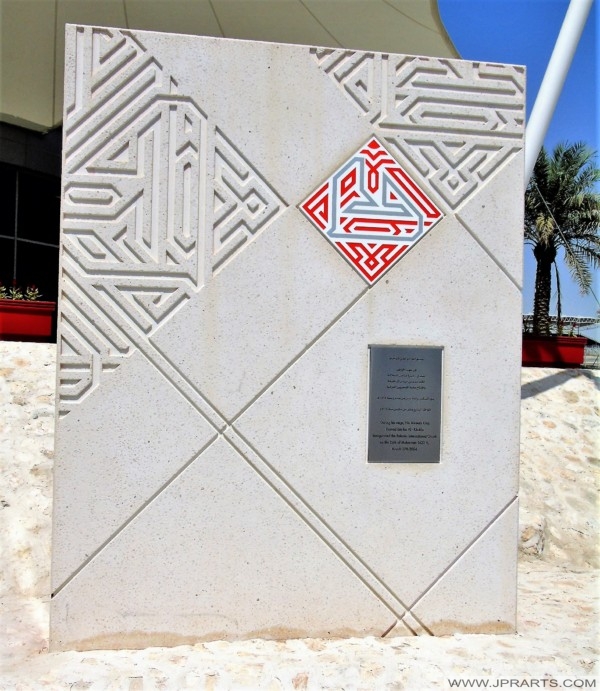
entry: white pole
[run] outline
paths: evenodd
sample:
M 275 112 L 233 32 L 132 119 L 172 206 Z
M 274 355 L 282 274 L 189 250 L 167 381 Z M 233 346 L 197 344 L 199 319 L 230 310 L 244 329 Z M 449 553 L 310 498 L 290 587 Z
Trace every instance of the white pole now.
M 580 38 L 593 2 L 593 0 L 571 0 L 538 94 L 526 127 L 525 146 L 525 188 L 529 181 L 538 155 L 541 148 Z

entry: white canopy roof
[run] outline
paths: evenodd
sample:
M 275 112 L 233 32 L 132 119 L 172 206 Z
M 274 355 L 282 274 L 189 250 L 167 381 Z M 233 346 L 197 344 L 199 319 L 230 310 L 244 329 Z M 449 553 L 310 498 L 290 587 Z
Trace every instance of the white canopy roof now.
M 436 0 L 0 0 L 0 120 L 42 131 L 60 124 L 62 113 L 65 24 L 70 23 L 277 42 L 445 57 L 459 57 L 440 19 Z

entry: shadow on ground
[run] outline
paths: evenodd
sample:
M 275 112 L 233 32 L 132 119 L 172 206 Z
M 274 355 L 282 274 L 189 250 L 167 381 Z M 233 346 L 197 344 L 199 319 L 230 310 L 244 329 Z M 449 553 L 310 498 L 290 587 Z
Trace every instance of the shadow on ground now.
M 596 388 L 600 388 L 598 381 L 588 370 L 582 369 L 567 369 L 560 370 L 542 379 L 530 382 L 521 386 L 521 399 L 524 400 L 531 397 L 550 390 L 565 383 L 575 377 L 585 376 L 594 383 Z

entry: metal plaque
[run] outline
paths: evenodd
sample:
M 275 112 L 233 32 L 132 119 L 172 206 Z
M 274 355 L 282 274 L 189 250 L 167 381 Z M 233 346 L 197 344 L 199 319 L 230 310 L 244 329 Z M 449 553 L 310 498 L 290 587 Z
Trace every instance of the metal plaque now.
M 442 373 L 442 363 L 443 347 L 394 346 L 370 345 L 370 352 L 368 450 L 368 463 L 440 463 L 441 437 Z

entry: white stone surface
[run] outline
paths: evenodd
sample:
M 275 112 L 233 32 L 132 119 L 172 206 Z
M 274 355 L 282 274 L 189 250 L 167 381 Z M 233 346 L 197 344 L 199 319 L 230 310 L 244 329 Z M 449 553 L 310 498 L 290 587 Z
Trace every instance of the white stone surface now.
M 55 344 L 0 342 L 0 502 L 3 567 L 0 571 L 0 688 L 7 691 L 69 688 L 180 689 L 214 688 L 220 691 L 305 688 L 311 691 L 347 688 L 382 689 L 402 685 L 406 690 L 448 689 L 448 679 L 478 679 L 491 685 L 509 677 L 531 687 L 533 679 L 561 688 L 561 679 L 591 685 L 598 677 L 598 570 L 599 559 L 597 490 L 600 472 L 598 465 L 598 377 L 590 370 L 522 369 L 520 533 L 517 634 L 457 634 L 442 636 L 412 636 L 402 621 L 385 637 L 272 641 L 262 639 L 128 650 L 48 652 L 48 624 L 53 452 Z M 545 525 L 532 546 L 532 529 Z
M 456 221 L 446 219 L 400 262 L 401 271 L 393 271 L 375 286 L 234 423 L 235 428 L 294 489 L 314 512 L 341 537 L 407 607 L 440 575 L 517 494 L 517 466 L 505 458 L 518 456 L 518 368 L 510 368 L 508 353 L 516 349 L 521 335 L 517 316 L 521 300 L 515 288 Z M 401 324 L 403 344 L 444 345 L 444 396 L 441 464 L 366 464 L 368 343 L 387 343 Z M 475 343 L 471 331 L 460 328 L 449 295 L 462 296 L 460 324 L 478 324 L 480 336 Z M 444 281 L 422 281 L 418 249 L 424 246 L 431 275 L 444 275 Z M 495 327 L 502 318 L 507 325 L 505 338 L 499 341 Z M 491 357 L 498 365 L 481 375 Z M 480 447 L 476 440 L 494 439 L 495 443 Z M 468 501 L 455 501 L 453 497 L 464 496 L 468 489 Z M 450 256 L 446 248 L 451 241 L 455 251 Z
M 57 507 L 69 507 L 68 511 L 56 510 L 53 528 L 54 550 L 62 555 L 60 562 L 55 562 L 52 574 L 52 588 L 54 592 L 103 545 L 110 541 L 126 522 L 135 514 L 188 463 L 192 461 L 216 436 L 216 432 L 197 412 L 139 353 L 135 353 L 109 375 L 108 386 L 96 389 L 90 396 L 88 404 L 79 406 L 62 420 L 60 433 L 57 437 L 54 494 Z
M 80 573 L 53 599 L 52 630 L 68 632 L 68 638 L 53 640 L 57 648 L 65 647 L 75 638 L 80 648 L 143 648 L 161 638 L 180 644 L 199 640 L 237 639 L 241 637 L 285 639 L 299 637 L 307 629 L 322 637 L 380 635 L 388 631 L 397 618 L 303 522 L 225 440 L 219 439 L 175 480 Z M 73 608 L 79 613 L 77 621 L 71 621 Z
M 514 622 L 506 618 L 507 604 L 512 598 L 516 608 L 516 594 L 514 586 L 517 570 L 517 557 L 515 548 L 515 536 L 518 523 L 518 501 L 514 500 L 436 583 L 413 605 L 411 612 L 421 621 L 426 621 L 428 630 L 435 635 L 444 635 L 459 630 L 473 633 L 486 632 L 508 633 L 514 631 Z M 487 567 L 483 573 L 482 564 Z
M 359 275 L 322 246 L 324 242 L 299 215 L 297 209 L 290 209 L 267 229 L 240 255 L 223 268 L 190 305 L 163 327 L 151 341 L 179 371 L 185 372 L 191 384 L 204 394 L 226 419 L 230 419 L 249 403 L 344 311 L 352 300 L 364 292 L 365 286 Z
M 521 161 L 517 158 L 513 158 L 507 164 L 501 175 L 493 177 L 472 200 L 468 200 L 458 211 L 457 217 L 469 231 L 520 289 L 522 285 L 522 248 L 515 243 L 507 243 L 502 228 L 511 228 L 519 225 L 522 211 L 514 202 L 514 186 L 518 184 L 523 175 Z M 499 227 L 495 224 L 483 225 L 479 222 L 481 215 L 503 218 L 503 226 Z
M 440 622 L 454 622 L 457 630 L 514 630 L 516 525 L 509 517 L 517 495 L 519 388 L 523 70 L 515 67 L 71 26 L 67 38 L 59 382 L 51 640 L 54 648 L 140 646 L 222 637 L 384 634 L 447 630 Z M 374 135 L 445 216 L 372 287 L 339 255 L 297 207 Z M 366 464 L 368 347 L 371 343 L 444 346 L 444 373 L 441 463 L 432 465 Z M 503 576 L 490 574 L 492 552 Z M 468 588 L 480 589 L 480 598 L 464 598 Z

